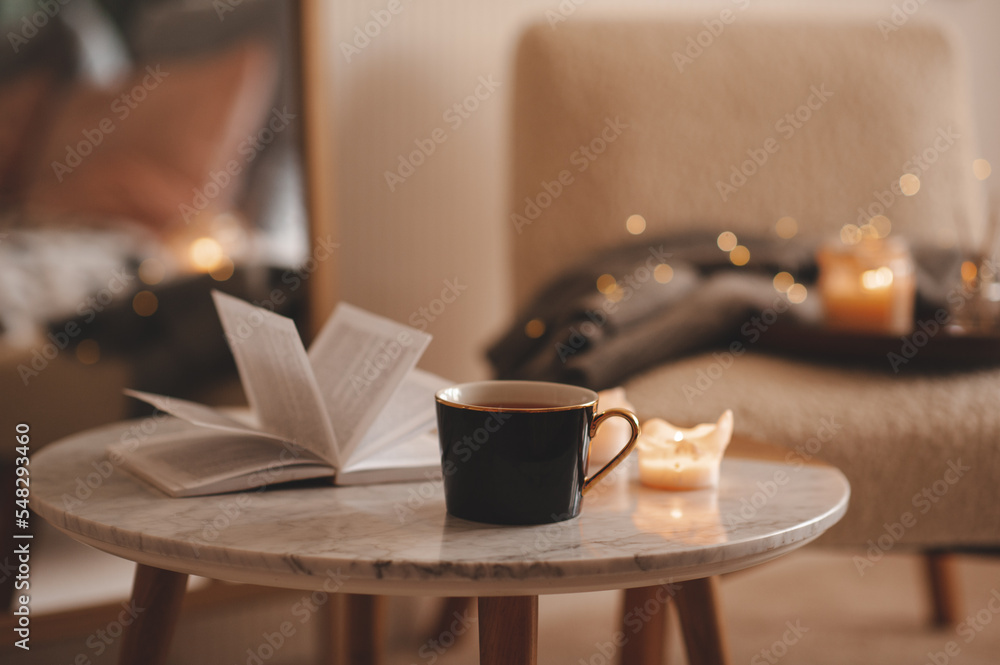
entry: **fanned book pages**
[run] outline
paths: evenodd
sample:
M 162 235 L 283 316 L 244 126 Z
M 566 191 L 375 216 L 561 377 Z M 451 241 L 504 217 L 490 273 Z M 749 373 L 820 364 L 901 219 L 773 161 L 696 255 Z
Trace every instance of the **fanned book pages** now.
M 425 333 L 344 303 L 339 304 L 307 352 L 292 320 L 217 291 L 212 294 L 250 406 L 250 418 L 240 419 L 195 402 L 130 390 L 126 393 L 191 424 L 180 430 L 149 438 L 139 444 L 109 446 L 109 452 L 129 471 L 172 496 L 195 496 L 253 489 L 296 480 L 328 477 L 340 485 L 429 479 L 441 476 L 440 457 L 435 426 L 434 393 L 450 382 L 414 367 L 432 337 Z

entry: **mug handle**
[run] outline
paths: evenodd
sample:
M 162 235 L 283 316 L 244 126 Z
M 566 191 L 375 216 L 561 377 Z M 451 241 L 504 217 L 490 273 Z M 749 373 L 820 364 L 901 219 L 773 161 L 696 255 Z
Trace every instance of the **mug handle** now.
M 640 431 L 639 424 L 636 416 L 628 410 L 616 408 L 612 408 L 605 411 L 595 417 L 590 428 L 590 436 L 592 440 L 600 425 L 608 418 L 615 416 L 623 418 L 629 423 L 632 433 L 629 442 L 602 468 L 595 475 L 585 478 L 582 493 L 586 494 L 591 488 L 614 470 L 635 448 Z

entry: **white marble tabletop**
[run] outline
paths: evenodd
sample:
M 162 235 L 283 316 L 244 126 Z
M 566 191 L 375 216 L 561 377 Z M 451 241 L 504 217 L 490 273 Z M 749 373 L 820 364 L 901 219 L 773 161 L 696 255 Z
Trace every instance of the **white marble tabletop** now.
M 441 481 L 349 487 L 315 486 L 183 499 L 167 497 L 106 460 L 105 446 L 120 439 L 126 427 L 142 435 L 140 421 L 85 432 L 44 448 L 31 459 L 32 507 L 38 514 L 74 538 L 102 550 L 151 566 L 225 580 L 294 588 L 394 595 L 511 596 L 624 588 L 683 581 L 745 568 L 778 556 L 811 541 L 836 522 L 846 511 L 850 488 L 844 476 L 833 467 L 726 457 L 718 489 L 668 493 L 639 486 L 632 460 L 586 495 L 579 518 L 550 525 L 515 527 L 478 524 L 446 516 Z M 180 424 L 166 420 L 152 423 L 161 433 Z

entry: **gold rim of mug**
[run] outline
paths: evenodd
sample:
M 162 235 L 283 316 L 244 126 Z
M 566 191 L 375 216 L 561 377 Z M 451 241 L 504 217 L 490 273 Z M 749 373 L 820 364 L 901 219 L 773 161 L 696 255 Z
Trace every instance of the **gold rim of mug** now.
M 494 412 L 542 413 L 573 410 L 575 409 L 596 408 L 597 399 L 587 403 L 553 407 L 493 407 L 463 404 L 458 403 L 436 397 L 436 402 L 450 407 L 468 410 L 488 412 Z
M 579 386 L 573 386 L 569 384 L 562 384 L 551 382 L 534 382 L 526 381 L 525 383 L 547 384 L 586 391 L 596 395 L 590 401 L 573 404 L 548 407 L 504 407 L 476 405 L 457 402 L 443 397 L 442 393 L 455 388 L 483 383 L 488 383 L 492 381 L 483 381 L 460 384 L 439 390 L 435 395 L 436 402 L 450 407 L 468 410 L 487 412 L 501 412 L 540 413 L 565 411 L 584 408 L 596 408 L 598 399 L 595 391 Z M 497 379 L 496 383 L 503 383 Z

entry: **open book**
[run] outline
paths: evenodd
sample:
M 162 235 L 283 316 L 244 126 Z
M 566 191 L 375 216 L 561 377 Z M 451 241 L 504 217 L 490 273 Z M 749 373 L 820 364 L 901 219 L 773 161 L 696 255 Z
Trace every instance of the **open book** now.
M 306 353 L 293 320 L 216 291 L 212 294 L 251 409 L 251 419 L 239 419 L 209 407 L 184 400 L 135 391 L 125 392 L 193 425 L 128 446 L 114 445 L 108 448 L 124 468 L 172 496 L 194 496 L 250 489 L 295 480 L 330 477 L 340 485 L 428 479 L 441 474 L 433 394 L 450 382 L 414 367 L 430 340 L 430 335 L 341 302 Z

